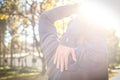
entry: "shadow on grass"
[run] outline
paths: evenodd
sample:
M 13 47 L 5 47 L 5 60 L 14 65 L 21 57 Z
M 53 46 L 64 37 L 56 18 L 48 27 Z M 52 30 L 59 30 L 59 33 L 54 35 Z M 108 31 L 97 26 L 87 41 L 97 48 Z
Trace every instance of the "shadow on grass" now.
M 47 80 L 47 75 L 41 76 L 40 71 L 41 73 L 41 70 L 37 68 L 27 68 L 29 67 L 23 68 L 18 68 L 20 67 L 14 68 L 9 68 L 11 67 L 7 68 L 0 68 L 0 80 Z
M 27 68 L 29 67 L 22 68 L 18 67 L 14 68 L 11 68 L 7 66 L 5 67 L 0 67 L 0 80 L 47 80 L 47 74 L 43 76 L 42 76 L 40 72 L 42 71 L 38 68 Z M 112 72 L 110 70 L 108 75 L 109 77 L 110 78 L 116 75 L 118 73 L 116 72 Z

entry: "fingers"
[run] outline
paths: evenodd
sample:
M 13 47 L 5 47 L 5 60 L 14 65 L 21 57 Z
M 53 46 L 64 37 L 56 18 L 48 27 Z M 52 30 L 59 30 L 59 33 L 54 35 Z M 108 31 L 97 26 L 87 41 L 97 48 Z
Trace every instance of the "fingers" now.
M 61 72 L 63 72 L 64 68 L 64 59 L 65 58 L 61 57 L 61 61 L 59 62 L 61 62 L 60 67 Z
M 75 62 L 77 61 L 76 56 L 74 49 L 71 49 L 71 51 L 72 57 Z
M 58 70 L 60 66 L 60 57 L 57 57 L 57 59 L 56 66 Z
M 55 67 L 59 69 L 60 63 L 60 54 L 61 52 L 57 50 L 56 51 L 55 57 L 54 60 L 54 64 L 57 66 Z
M 76 55 L 74 51 L 74 49 L 61 45 L 59 45 L 56 51 L 54 59 L 54 63 L 56 66 L 58 70 L 59 68 L 62 73 L 64 70 L 68 70 L 68 58 L 69 54 L 71 54 L 74 61 L 78 60 L 76 59 Z
M 56 64 L 56 67 L 58 70 L 59 68 L 62 73 L 64 70 L 64 66 L 65 62 L 64 64 L 64 58 L 60 55 L 56 55 L 54 60 L 54 64 Z
M 65 68 L 65 54 L 63 52 L 66 50 L 64 49 L 59 50 L 61 49 L 57 49 L 56 52 L 54 60 L 54 64 L 55 64 L 57 69 L 60 69 L 61 72 L 63 72 Z
M 65 70 L 68 70 L 68 55 L 65 59 Z
M 57 60 L 57 54 L 55 54 L 54 61 L 53 63 L 56 64 Z

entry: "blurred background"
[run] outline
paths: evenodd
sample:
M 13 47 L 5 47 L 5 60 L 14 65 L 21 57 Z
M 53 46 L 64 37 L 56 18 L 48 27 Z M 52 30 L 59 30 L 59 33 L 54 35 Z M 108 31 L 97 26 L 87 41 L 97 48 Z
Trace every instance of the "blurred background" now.
M 47 10 L 54 8 L 54 7 L 68 4 L 73 3 L 80 1 L 80 0 L 0 0 L 0 80 L 47 80 L 47 74 L 45 62 L 43 54 L 41 52 L 38 28 L 38 24 L 41 13 Z M 108 75 L 110 80 L 117 80 L 116 76 L 120 75 L 120 31 L 119 27 L 114 27 L 108 29 L 106 33 L 107 33 L 107 38 L 108 48 L 109 58 L 108 56 L 109 65 L 108 70 L 109 74 Z M 55 23 L 58 33 L 58 37 L 59 37 L 63 34 L 72 18 L 70 17 L 63 19 L 56 22 Z M 119 5 L 120 1 L 118 0 L 100 0 L 103 1 L 107 4 L 112 6 L 117 13 L 120 14 L 120 7 Z M 120 18 L 120 15 L 117 17 Z

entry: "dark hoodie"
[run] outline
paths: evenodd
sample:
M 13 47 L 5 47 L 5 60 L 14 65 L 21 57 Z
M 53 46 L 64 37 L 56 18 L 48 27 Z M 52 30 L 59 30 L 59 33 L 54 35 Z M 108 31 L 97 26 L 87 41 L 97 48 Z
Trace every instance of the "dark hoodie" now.
M 80 18 L 76 17 L 70 24 L 67 30 L 60 39 L 58 39 L 57 34 L 56 28 L 54 27 L 54 23 L 55 21 L 71 15 L 75 13 L 78 8 L 78 5 L 65 5 L 67 6 L 63 6 L 52 9 L 53 10 L 45 11 L 41 16 L 39 22 L 39 28 L 40 40 L 43 54 L 44 54 L 46 61 L 49 74 L 48 80 L 108 80 L 108 76 L 107 70 L 108 66 L 107 61 L 107 48 L 105 39 L 104 34 L 101 29 L 94 27 L 86 27 L 87 22 L 85 25 Z M 61 72 L 57 69 L 53 63 L 54 56 L 56 49 L 59 44 L 62 44 L 66 46 L 74 48 L 75 52 L 77 56 L 77 62 L 74 62 L 71 57 L 70 55 L 69 57 L 69 66 L 67 71 Z M 88 26 L 90 26 L 89 24 Z

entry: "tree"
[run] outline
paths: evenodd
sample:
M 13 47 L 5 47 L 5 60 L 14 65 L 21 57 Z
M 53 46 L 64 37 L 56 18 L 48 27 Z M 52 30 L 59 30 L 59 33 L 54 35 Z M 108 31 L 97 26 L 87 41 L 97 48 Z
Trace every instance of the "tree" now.
M 43 54 L 41 53 L 41 49 L 38 37 L 38 30 L 36 30 L 36 27 L 38 27 L 39 19 L 41 15 L 42 12 L 44 12 L 44 10 L 48 10 L 55 7 L 56 6 L 58 6 L 58 2 L 60 4 L 67 4 L 73 1 L 73 0 L 42 0 L 43 1 L 39 0 L 2 0 L 2 4 L 0 6 L 0 20 L 5 20 L 6 24 L 5 27 L 1 27 L 6 29 L 3 31 L 7 31 L 9 33 L 4 33 L 5 36 L 9 34 L 10 36 L 4 38 L 9 38 L 9 41 L 3 43 L 7 43 L 6 48 L 11 51 L 7 51 L 11 56 L 11 67 L 13 67 L 13 55 L 16 53 L 20 53 L 28 51 L 25 49 L 29 49 L 29 46 L 33 45 L 33 52 L 38 52 L 39 54 L 39 58 L 41 59 L 42 63 L 42 73 L 44 74 L 46 70 L 45 60 Z M 65 27 L 70 20 L 71 19 L 63 19 L 65 20 L 61 20 L 55 23 L 55 25 L 61 37 L 62 33 L 63 34 Z M 26 36 L 32 36 L 33 40 L 33 42 L 26 45 L 26 40 L 22 41 L 20 41 L 20 37 L 21 38 L 27 34 L 23 34 L 26 32 L 27 33 L 33 33 Z M 4 39 L 3 37 L 0 39 Z M 0 49 L 3 50 L 3 48 Z M 34 48 L 35 45 L 35 50 Z M 61 27 L 62 26 L 64 27 Z
M 117 64 L 118 55 L 120 58 L 119 51 L 120 50 L 119 43 L 119 39 L 116 35 L 115 31 L 113 30 L 112 30 L 108 32 L 107 39 L 108 45 L 109 59 L 109 64 L 111 68 L 112 68 L 116 67 L 113 65 Z
M 3 3 L 0 6 L 0 19 L 3 20 L 3 18 L 6 22 L 6 25 L 3 27 L 1 28 L 4 28 L 4 32 L 7 31 L 8 31 L 8 32 L 10 36 L 8 37 L 11 37 L 10 41 L 8 42 L 7 43 L 10 43 L 10 47 L 8 46 L 5 47 L 9 48 L 10 52 L 7 52 L 11 54 L 11 68 L 13 65 L 13 53 L 14 55 L 16 51 L 20 51 L 16 48 L 22 48 L 20 47 L 26 44 L 21 45 L 19 39 L 19 38 L 24 31 L 30 27 L 32 27 L 32 32 L 31 32 L 33 36 L 34 42 L 32 44 L 36 43 L 36 50 L 39 54 L 40 59 L 41 59 L 43 64 L 42 67 L 42 71 L 43 69 L 42 73 L 44 74 L 46 69 L 44 68 L 46 67 L 45 63 L 44 56 L 40 56 L 44 54 L 42 54 L 40 48 L 40 44 L 37 37 L 38 35 L 37 31 L 35 29 L 37 26 L 41 13 L 45 10 L 51 9 L 51 8 L 55 7 L 58 1 L 59 0 L 52 1 L 54 0 L 45 0 L 41 1 L 33 0 L 26 0 L 22 1 L 18 0 L 6 0 L 1 2 Z M 3 40 L 4 41 L 4 39 L 5 38 L 1 37 L 0 39 L 3 39 Z M 8 35 L 4 33 L 3 33 L 3 35 Z M 1 43 L 5 43 L 7 42 L 1 42 Z M 26 49 L 28 48 L 23 48 Z M 8 38 L 7 36 L 6 38 Z M 26 47 L 28 47 L 27 45 Z M 3 50 L 2 48 L 1 50 Z

